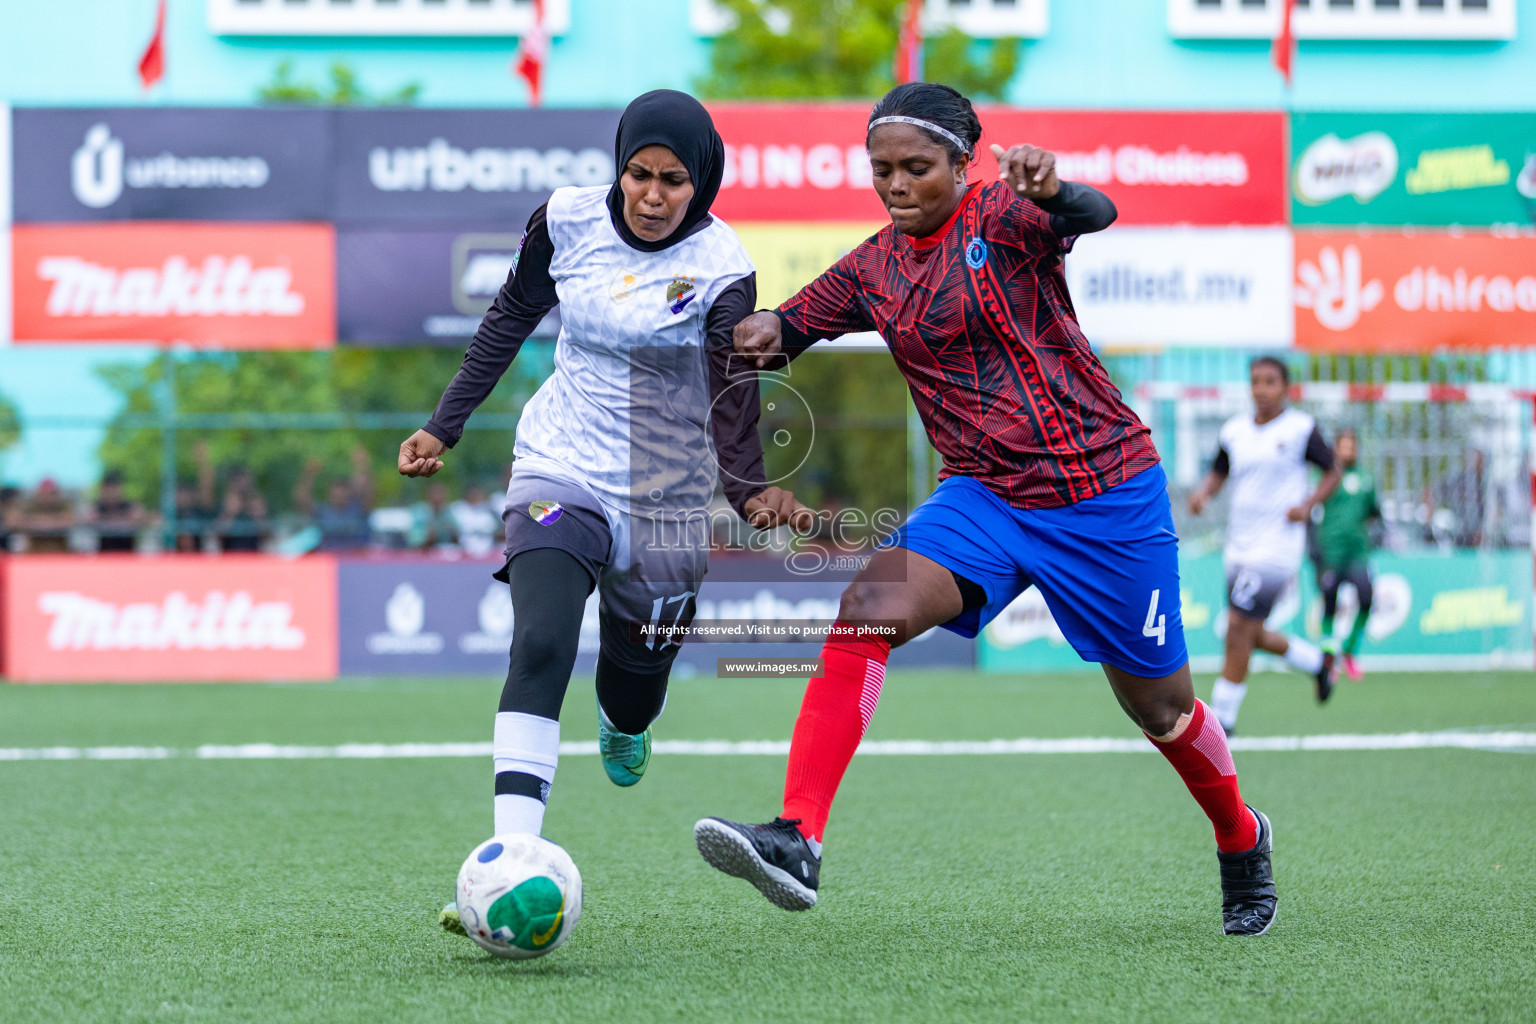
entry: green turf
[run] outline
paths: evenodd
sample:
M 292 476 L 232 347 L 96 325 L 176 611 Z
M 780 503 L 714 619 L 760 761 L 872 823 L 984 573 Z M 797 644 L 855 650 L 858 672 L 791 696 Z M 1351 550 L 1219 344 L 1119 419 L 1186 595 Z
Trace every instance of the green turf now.
M 530 964 L 499 962 L 435 925 L 460 859 L 489 832 L 489 765 L 479 760 L 0 762 L 0 1021 L 598 1021 L 1529 1020 L 1536 1015 L 1536 759 L 1524 754 L 1430 751 L 1238 754 L 1245 794 L 1275 821 L 1282 916 L 1269 937 L 1241 942 L 1219 937 L 1217 880 L 1208 825 L 1156 754 L 863 758 L 854 763 L 832 822 L 820 908 L 789 916 L 698 860 L 688 829 L 701 813 L 767 817 L 777 808 L 782 758 L 656 756 L 642 785 L 622 791 L 606 781 L 596 756 L 564 760 L 545 830 L 573 854 L 587 881 L 584 916 L 567 947 Z M 0 687 L 0 747 L 486 740 L 495 682 L 418 680 L 297 686 Z M 1318 710 L 1302 677 L 1258 677 L 1244 711 L 1245 734 L 1361 732 L 1484 726 L 1536 728 L 1536 678 L 1510 675 L 1375 676 Z M 871 739 L 933 739 L 1134 734 L 1102 682 L 1086 675 L 1038 679 L 893 673 Z M 698 680 L 678 684 L 656 739 L 784 739 L 802 684 Z M 595 735 L 589 683 L 573 687 L 564 738 Z

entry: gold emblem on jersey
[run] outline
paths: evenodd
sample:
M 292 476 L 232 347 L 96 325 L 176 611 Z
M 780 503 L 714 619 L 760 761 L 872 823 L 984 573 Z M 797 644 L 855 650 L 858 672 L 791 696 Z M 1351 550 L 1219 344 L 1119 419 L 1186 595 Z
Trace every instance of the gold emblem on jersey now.
M 638 287 L 644 279 L 642 274 L 626 268 L 618 271 L 611 282 L 609 291 L 611 300 L 616 304 L 627 302 L 634 297 Z

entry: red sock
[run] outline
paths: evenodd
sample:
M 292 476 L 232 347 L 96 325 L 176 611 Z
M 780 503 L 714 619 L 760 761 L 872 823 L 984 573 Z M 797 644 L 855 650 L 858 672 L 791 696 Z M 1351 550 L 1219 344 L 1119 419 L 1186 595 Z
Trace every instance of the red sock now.
M 835 793 L 874 712 L 883 682 L 890 645 L 887 639 L 860 633 L 856 627 L 839 621 L 833 625 L 823 649 L 824 675 L 810 679 L 792 737 L 785 788 L 784 818 L 800 820 L 799 830 L 806 837 L 820 842 Z
M 1235 769 L 1224 733 L 1213 712 L 1197 698 L 1189 726 L 1175 739 L 1166 743 L 1152 740 L 1153 744 L 1177 770 L 1193 796 L 1213 823 L 1218 849 L 1225 854 L 1250 850 L 1258 841 L 1256 821 L 1241 798 Z

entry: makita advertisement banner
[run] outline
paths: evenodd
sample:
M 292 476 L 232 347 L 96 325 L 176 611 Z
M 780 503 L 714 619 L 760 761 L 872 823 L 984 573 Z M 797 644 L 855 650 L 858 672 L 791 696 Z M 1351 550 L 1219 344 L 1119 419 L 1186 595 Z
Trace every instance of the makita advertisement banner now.
M 323 680 L 336 676 L 336 565 L 321 555 L 286 561 L 259 555 L 226 555 L 213 560 L 203 556 L 29 556 L 0 559 L 4 598 L 3 675 L 21 682 Z
M 57 109 L 19 108 L 13 110 L 15 218 L 18 222 L 166 219 L 191 220 L 323 220 L 329 218 L 331 114 L 318 110 L 239 108 L 141 108 Z
M 1349 352 L 1428 352 L 1443 348 L 1482 349 L 1536 346 L 1536 237 L 1479 235 L 1444 232 L 1329 233 L 1300 231 L 1295 234 L 1295 318 L 1298 347 Z
M 13 228 L 14 337 L 19 341 L 146 341 L 239 348 L 315 348 L 332 346 L 335 337 L 334 240 L 331 226 L 322 224 L 208 224 L 138 222 L 117 224 L 17 225 Z
M 1299 113 L 1292 118 L 1292 218 L 1297 225 L 1530 225 L 1536 222 L 1536 117 L 1529 113 Z
M 491 578 L 500 562 L 448 562 L 421 560 L 358 560 L 339 563 L 340 667 L 342 674 L 381 675 L 429 675 L 447 673 L 505 675 L 514 622 L 509 587 Z M 825 625 L 836 619 L 842 582 L 752 582 L 739 579 L 705 581 L 697 598 L 696 625 L 716 621 L 761 624 L 815 622 Z M 717 643 L 692 640 L 683 644 L 677 658 L 678 675 L 716 676 L 720 658 L 767 658 L 816 657 L 820 643 Z M 899 667 L 974 665 L 974 642 L 936 629 L 892 652 L 891 665 Z M 593 672 L 599 647 L 597 594 L 589 599 L 582 625 L 576 673 Z
M 1287 228 L 1117 228 L 1078 239 L 1065 265 L 1074 306 L 1087 337 L 1096 345 L 1207 345 L 1290 346 L 1293 340 L 1292 292 L 1292 234 Z
M 530 214 L 558 187 L 604 185 L 614 181 L 613 146 L 620 110 L 346 110 L 334 112 L 334 160 L 331 168 L 332 218 L 339 223 L 425 221 L 471 225 L 491 232 L 521 232 Z
M 996 163 L 986 147 L 1027 143 L 1055 151 L 1061 177 L 1095 185 L 1111 195 L 1120 210 L 1120 224 L 1280 225 L 1286 222 L 1285 155 L 1285 116 L 1279 112 L 1033 111 L 987 108 L 978 111 L 983 130 L 978 152 L 977 179 L 995 178 Z M 884 219 L 884 211 L 872 188 L 870 167 L 864 147 L 868 106 L 851 104 L 800 105 L 710 104 L 710 110 L 727 146 L 725 180 L 714 209 L 726 221 L 817 220 L 852 221 Z
M 337 234 L 338 339 L 343 342 L 368 345 L 433 344 L 463 345 L 474 335 L 482 317 L 507 279 L 522 238 L 521 230 L 505 232 L 434 230 L 373 230 L 342 227 Z M 535 337 L 553 337 L 559 330 L 558 306 L 535 332 Z

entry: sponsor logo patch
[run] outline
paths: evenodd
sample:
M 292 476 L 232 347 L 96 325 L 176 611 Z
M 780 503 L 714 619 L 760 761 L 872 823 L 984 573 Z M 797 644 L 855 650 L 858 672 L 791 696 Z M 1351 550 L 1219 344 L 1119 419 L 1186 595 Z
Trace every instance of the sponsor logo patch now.
M 618 271 L 611 282 L 609 291 L 611 300 L 616 304 L 624 303 L 633 298 L 639 285 L 644 280 L 643 275 L 626 268 Z

